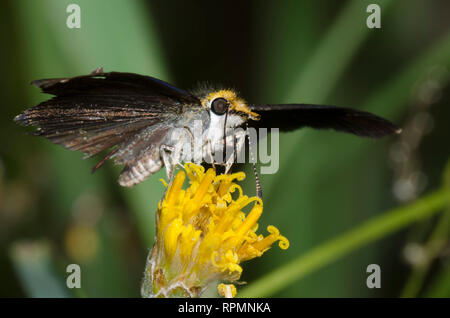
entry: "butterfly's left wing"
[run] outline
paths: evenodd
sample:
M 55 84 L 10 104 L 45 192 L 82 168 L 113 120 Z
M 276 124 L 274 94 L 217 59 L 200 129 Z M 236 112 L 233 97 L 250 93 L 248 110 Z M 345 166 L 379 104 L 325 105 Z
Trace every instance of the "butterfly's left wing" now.
M 402 132 L 399 128 L 386 119 L 364 111 L 341 107 L 306 104 L 282 104 L 280 105 L 250 105 L 251 110 L 260 114 L 260 120 L 249 122 L 249 126 L 257 128 L 261 127 L 270 128 L 278 128 L 282 131 L 290 131 L 304 127 L 309 127 L 317 129 L 333 129 L 337 131 L 345 132 L 360 136 L 367 137 L 377 138 L 392 134 Z

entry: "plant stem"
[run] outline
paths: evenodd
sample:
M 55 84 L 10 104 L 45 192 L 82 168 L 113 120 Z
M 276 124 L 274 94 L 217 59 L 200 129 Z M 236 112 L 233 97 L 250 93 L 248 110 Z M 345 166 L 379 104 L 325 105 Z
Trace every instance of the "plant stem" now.
M 401 293 L 401 297 L 416 297 L 420 292 L 428 272 L 433 261 L 439 254 L 446 245 L 448 241 L 450 229 L 450 204 L 449 204 L 431 234 L 428 240 L 424 245 L 425 254 L 426 258 L 424 262 L 419 264 L 414 268 Z M 450 191 L 450 161 L 448 161 L 443 177 L 443 187 L 449 191 Z
M 445 245 L 447 241 L 448 234 L 450 227 L 450 211 L 448 208 L 445 213 L 442 214 L 441 218 L 424 247 L 426 254 L 426 259 L 423 263 L 419 264 L 415 267 L 404 288 L 401 294 L 401 297 L 416 297 L 419 293 L 423 285 L 423 283 L 426 277 L 431 264 Z

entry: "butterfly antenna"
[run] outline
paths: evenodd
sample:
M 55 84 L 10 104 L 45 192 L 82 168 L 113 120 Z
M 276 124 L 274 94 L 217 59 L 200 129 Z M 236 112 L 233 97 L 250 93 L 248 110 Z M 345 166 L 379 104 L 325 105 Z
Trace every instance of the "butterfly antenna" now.
M 257 172 L 256 163 L 253 163 L 253 169 L 255 177 L 256 189 L 257 197 L 261 199 L 262 201 L 262 188 L 260 182 L 259 177 Z
M 250 141 L 249 134 L 246 134 L 247 139 L 249 144 L 249 151 L 250 161 L 252 162 L 253 170 L 255 178 L 256 190 L 257 197 L 261 199 L 262 201 L 262 189 L 258 173 L 257 172 L 256 162 L 254 154 L 252 145 Z M 248 128 L 248 123 L 246 126 L 247 130 Z

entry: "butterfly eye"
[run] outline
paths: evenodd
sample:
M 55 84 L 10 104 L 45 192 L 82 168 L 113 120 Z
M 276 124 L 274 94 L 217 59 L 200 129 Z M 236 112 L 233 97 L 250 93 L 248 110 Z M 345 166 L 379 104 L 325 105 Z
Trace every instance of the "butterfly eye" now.
M 211 104 L 211 109 L 214 114 L 218 115 L 222 115 L 227 111 L 229 104 L 227 100 L 223 98 L 217 98 L 213 100 Z

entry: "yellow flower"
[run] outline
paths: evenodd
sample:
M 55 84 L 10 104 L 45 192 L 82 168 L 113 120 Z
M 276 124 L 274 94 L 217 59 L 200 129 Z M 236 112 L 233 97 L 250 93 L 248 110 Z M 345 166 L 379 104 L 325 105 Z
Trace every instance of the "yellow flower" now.
M 217 175 L 213 169 L 206 170 L 201 166 L 190 163 L 185 165 L 185 172 L 181 170 L 168 188 L 165 197 L 159 202 L 156 220 L 157 232 L 155 245 L 148 258 L 142 290 L 143 297 L 197 297 L 213 281 L 235 281 L 240 278 L 242 271 L 241 262 L 260 256 L 277 240 L 281 249 L 288 249 L 289 241 L 279 233 L 278 229 L 273 226 L 267 228 L 269 235 L 256 234 L 259 219 L 263 210 L 263 203 L 261 199 L 244 195 L 242 189 L 233 181 L 242 181 L 245 177 L 244 172 Z M 235 296 L 236 291 L 228 285 L 220 284 L 219 294 Z M 187 189 L 183 190 L 186 173 L 190 184 Z M 246 214 L 241 210 L 252 204 L 251 211 Z

